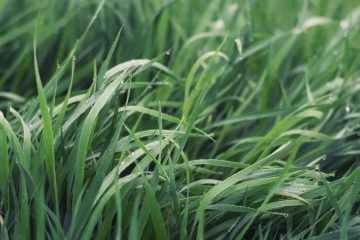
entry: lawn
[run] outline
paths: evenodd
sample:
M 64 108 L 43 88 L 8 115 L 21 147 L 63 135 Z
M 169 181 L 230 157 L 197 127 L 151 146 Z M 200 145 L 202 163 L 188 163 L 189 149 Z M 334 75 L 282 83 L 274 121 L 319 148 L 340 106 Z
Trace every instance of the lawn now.
M 237 239 L 295 239 L 360 239 L 360 3 L 354 0 L 330 1 L 326 0 L 118 0 L 0 0 L 0 239 L 97 239 Z

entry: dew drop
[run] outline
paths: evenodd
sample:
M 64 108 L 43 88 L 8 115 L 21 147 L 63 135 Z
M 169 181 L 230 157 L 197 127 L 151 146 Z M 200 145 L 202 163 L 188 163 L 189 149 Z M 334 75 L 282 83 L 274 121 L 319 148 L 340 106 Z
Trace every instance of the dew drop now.
M 166 55 L 170 55 L 171 53 L 171 51 L 169 50 L 165 52 Z
M 349 113 L 351 112 L 351 107 L 348 105 L 346 105 L 345 110 L 348 114 Z
M 240 61 L 243 60 L 243 46 L 242 42 L 240 38 L 236 38 L 238 39 L 235 39 L 235 43 L 239 54 L 238 60 Z
M 347 29 L 349 26 L 349 21 L 345 20 L 342 20 L 340 23 L 340 27 L 344 29 Z
M 293 30 L 293 34 L 296 35 L 298 35 L 302 33 L 304 31 L 300 28 L 296 28 Z
M 216 30 L 222 30 L 225 26 L 225 24 L 224 20 L 220 19 L 218 20 L 217 21 L 213 23 L 213 28 Z
M 229 5 L 227 11 L 230 13 L 228 14 L 232 14 L 235 13 L 238 8 L 238 4 L 234 3 Z

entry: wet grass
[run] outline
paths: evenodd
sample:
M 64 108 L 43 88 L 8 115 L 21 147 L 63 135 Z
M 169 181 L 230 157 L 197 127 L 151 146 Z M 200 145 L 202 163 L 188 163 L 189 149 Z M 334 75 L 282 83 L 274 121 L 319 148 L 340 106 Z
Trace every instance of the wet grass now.
M 358 239 L 360 235 L 359 107 L 360 73 L 359 37 L 360 7 L 355 1 L 239 1 L 231 0 L 167 1 L 157 0 L 111 1 L 12 1 L 0 1 L 0 239 L 285 239 Z

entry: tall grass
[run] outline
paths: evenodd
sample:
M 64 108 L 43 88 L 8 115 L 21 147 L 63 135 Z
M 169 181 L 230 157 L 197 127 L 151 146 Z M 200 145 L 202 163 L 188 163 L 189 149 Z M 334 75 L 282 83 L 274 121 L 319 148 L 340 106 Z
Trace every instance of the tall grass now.
M 360 79 L 359 70 L 360 5 L 355 1 L 309 1 L 204 0 L 64 1 L 18 1 L 2 0 L 0 7 L 0 239 L 336 239 L 360 239 L 359 101 Z

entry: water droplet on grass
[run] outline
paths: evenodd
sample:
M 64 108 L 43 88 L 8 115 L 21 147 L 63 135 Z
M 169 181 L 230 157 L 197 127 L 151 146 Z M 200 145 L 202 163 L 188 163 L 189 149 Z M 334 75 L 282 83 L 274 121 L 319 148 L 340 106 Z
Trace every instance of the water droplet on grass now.
M 298 35 L 302 33 L 304 31 L 300 28 L 296 28 L 293 30 L 293 34 L 296 35 Z
M 346 105 L 345 110 L 348 114 L 349 113 L 351 112 L 351 107 L 348 105 Z
M 238 8 L 238 4 L 234 3 L 233 3 L 229 5 L 227 10 L 229 14 L 231 14 L 235 13 Z
M 340 22 L 340 27 L 344 29 L 345 29 L 349 27 L 349 21 L 345 20 L 344 20 Z
M 218 20 L 212 24 L 212 26 L 214 29 L 215 30 L 221 30 L 225 27 L 225 23 L 224 20 L 220 19 Z

